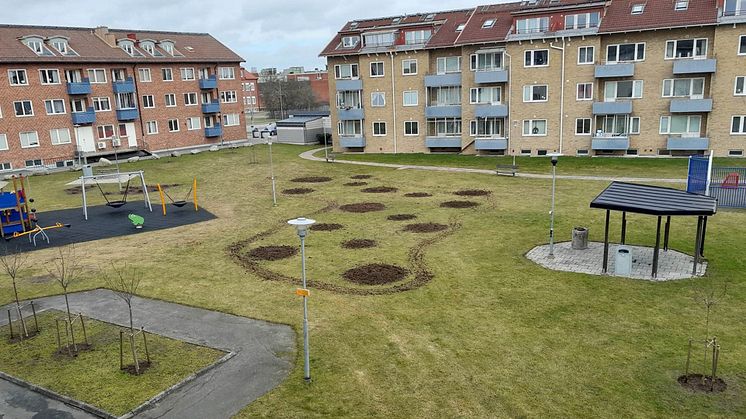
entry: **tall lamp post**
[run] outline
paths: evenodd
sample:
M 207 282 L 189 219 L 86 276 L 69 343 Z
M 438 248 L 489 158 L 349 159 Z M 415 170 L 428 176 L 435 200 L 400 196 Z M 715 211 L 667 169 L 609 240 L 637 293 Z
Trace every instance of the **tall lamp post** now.
M 556 179 L 556 166 L 558 162 L 558 155 L 551 155 L 552 173 L 552 188 L 551 199 L 550 222 L 550 227 L 549 238 L 550 242 L 549 255 L 550 257 L 554 257 L 554 227 L 555 205 Z
M 272 191 L 273 206 L 277 206 L 276 193 L 276 185 L 274 173 L 273 168 L 272 147 L 272 143 L 271 138 L 270 138 L 267 143 L 269 147 L 269 153 L 270 171 Z
M 295 219 L 289 220 L 288 223 L 296 228 L 301 244 L 302 278 L 302 289 L 297 290 L 296 294 L 303 296 L 303 327 L 304 349 L 304 378 L 306 382 L 310 382 L 310 362 L 309 347 L 308 324 L 308 318 L 307 299 L 309 295 L 306 283 L 305 246 L 305 238 L 308 233 L 308 229 L 316 220 L 300 217 Z
M 326 125 L 325 118 L 322 118 L 322 124 L 323 134 L 324 144 L 325 158 L 326 162 L 329 162 L 328 147 L 327 142 Z

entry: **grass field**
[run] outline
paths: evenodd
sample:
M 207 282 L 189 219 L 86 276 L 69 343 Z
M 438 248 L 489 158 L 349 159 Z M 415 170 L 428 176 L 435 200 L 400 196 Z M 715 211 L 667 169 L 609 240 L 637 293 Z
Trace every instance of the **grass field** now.
M 146 296 L 292 325 L 300 333 L 302 309 L 293 282 L 266 280 L 233 261 L 227 250 L 233 245 L 267 232 L 245 248 L 263 245 L 297 245 L 297 238 L 285 221 L 298 216 L 313 216 L 321 222 L 342 224 L 345 229 L 328 232 L 312 231 L 307 239 L 308 277 L 312 282 L 350 286 L 339 274 L 357 265 L 379 261 L 409 267 L 409 254 L 426 236 L 400 231 L 404 222 L 387 221 L 388 214 L 415 213 L 418 221 L 460 224 L 450 236 L 422 248 L 424 263 L 434 278 L 413 290 L 377 295 L 358 295 L 320 287 L 313 290 L 309 301 L 312 384 L 303 383 L 301 351 L 297 355 L 296 368 L 285 383 L 244 409 L 239 417 L 301 417 L 324 416 L 387 417 L 689 417 L 693 416 L 742 417 L 746 414 L 746 339 L 743 331 L 746 291 L 744 283 L 746 212 L 721 210 L 708 224 L 708 276 L 702 279 L 661 283 L 548 271 L 526 260 L 524 253 L 547 240 L 550 181 L 471 174 L 409 171 L 304 161 L 296 156 L 307 147 L 273 146 L 279 206 L 272 206 L 267 149 L 258 145 L 259 164 L 249 164 L 247 148 L 127 164 L 122 169 L 144 169 L 148 182 L 183 183 L 197 175 L 201 204 L 219 217 L 214 221 L 170 230 L 83 244 L 88 270 L 78 289 L 103 286 L 98 270 L 112 260 L 127 260 L 145 269 L 140 292 Z M 688 337 L 704 337 L 704 309 L 693 302 L 693 289 L 708 282 L 728 284 L 726 296 L 715 309 L 710 329 L 722 343 L 720 371 L 729 388 L 718 395 L 696 394 L 681 389 L 675 379 L 683 373 Z M 603 239 L 603 213 L 588 206 L 608 182 L 557 181 L 557 240 L 568 240 L 573 225 L 589 226 L 592 240 Z M 563 159 L 558 174 L 624 174 L 685 177 L 686 161 L 651 159 Z M 39 211 L 80 205 L 79 197 L 66 195 L 63 184 L 78 175 L 69 173 L 33 178 L 31 188 Z M 33 253 L 34 265 L 20 285 L 22 299 L 60 292 L 53 284 L 32 279 L 55 253 L 47 249 Z M 628 242 L 652 245 L 654 218 L 634 215 L 628 218 Z M 671 247 L 691 254 L 695 221 L 682 219 L 672 225 Z M 459 199 L 451 193 L 461 189 L 490 190 L 490 197 L 463 198 L 481 203 L 474 209 L 440 209 L 440 202 Z M 353 174 L 370 174 L 369 185 L 399 188 L 392 194 L 369 194 L 345 185 Z M 258 264 L 269 271 L 298 278 L 301 260 L 297 257 Z M 355 215 L 326 207 L 358 202 L 384 202 L 387 210 Z M 373 238 L 381 247 L 354 251 L 340 249 L 340 242 L 352 238 Z M 380 156 L 387 159 L 416 159 L 419 164 L 441 164 L 451 156 Z M 297 176 L 329 176 L 334 180 L 313 185 L 289 182 Z M 8 280 L 0 282 L 0 301 L 11 301 L 11 288 Z M 316 189 L 308 195 L 284 195 L 281 190 L 302 187 Z M 402 195 L 418 190 L 434 196 L 415 200 Z M 548 166 L 545 158 L 518 163 L 527 170 L 532 161 Z M 491 167 L 496 159 L 472 158 Z M 581 167 L 584 162 L 601 166 Z

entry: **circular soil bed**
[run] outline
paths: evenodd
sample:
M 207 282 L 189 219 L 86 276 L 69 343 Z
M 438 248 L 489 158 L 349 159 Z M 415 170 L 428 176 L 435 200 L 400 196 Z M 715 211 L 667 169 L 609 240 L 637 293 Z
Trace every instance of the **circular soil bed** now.
M 267 260 L 272 261 L 291 257 L 298 253 L 297 247 L 289 246 L 263 246 L 251 250 L 248 254 L 249 257 L 254 259 Z
M 491 192 L 486 190 L 472 189 L 469 189 L 465 190 L 461 190 L 454 192 L 454 195 L 461 196 L 487 196 L 491 194 Z
M 385 264 L 370 264 L 357 267 L 349 270 L 343 273 L 343 277 L 349 281 L 357 284 L 368 285 L 379 285 L 386 284 L 403 280 L 409 274 L 408 270 L 397 266 Z
M 428 193 L 424 192 L 415 192 L 411 193 L 408 193 L 403 196 L 407 197 L 416 198 L 427 197 L 431 197 L 432 195 Z
M 341 224 L 331 223 L 318 223 L 320 224 L 315 224 L 310 227 L 311 230 L 316 231 L 332 231 L 344 228 Z
M 471 201 L 447 201 L 440 204 L 440 207 L 449 208 L 471 208 L 475 207 L 479 205 L 479 203 Z
M 702 376 L 702 374 L 689 374 L 688 376 L 682 375 L 677 380 L 681 386 L 694 391 L 703 392 L 723 392 L 727 387 L 726 382 L 717 376 L 713 385 L 711 376 Z
M 366 239 L 353 239 L 344 242 L 340 245 L 344 248 L 349 249 L 359 249 L 376 247 L 378 243 L 374 240 Z
M 381 211 L 385 209 L 385 205 L 381 203 L 376 203 L 367 202 L 361 203 L 348 204 L 340 206 L 340 210 L 348 212 L 359 213 L 363 213 L 377 211 Z
M 362 175 L 358 175 L 350 176 L 351 179 L 368 179 L 372 178 L 372 175 L 360 174 Z
M 307 194 L 315 191 L 313 190 L 315 189 L 308 188 L 294 188 L 290 189 L 286 189 L 281 192 L 284 194 L 294 195 Z
M 436 223 L 416 223 L 414 224 L 409 224 L 404 227 L 404 231 L 419 233 L 426 233 L 442 231 L 447 229 L 448 227 L 447 225 Z
M 310 176 L 308 177 L 302 177 L 291 179 L 291 182 L 302 183 L 319 183 L 328 182 L 332 180 L 332 178 L 328 177 Z
M 374 187 L 362 189 L 361 192 L 368 193 L 391 193 L 396 192 L 399 190 L 397 188 L 385 186 L 382 186 L 378 187 Z
M 417 216 L 413 214 L 395 214 L 387 217 L 387 220 L 394 221 L 403 221 L 412 220 L 417 218 Z
M 343 186 L 364 186 L 369 184 L 366 182 L 350 182 L 348 183 L 344 183 Z

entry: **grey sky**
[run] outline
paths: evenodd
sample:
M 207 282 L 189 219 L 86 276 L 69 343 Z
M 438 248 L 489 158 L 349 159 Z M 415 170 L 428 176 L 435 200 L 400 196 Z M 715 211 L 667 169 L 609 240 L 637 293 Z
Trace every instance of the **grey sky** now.
M 103 25 L 115 28 L 164 30 L 195 32 L 209 32 L 244 58 L 248 68 L 276 67 L 280 69 L 295 65 L 304 66 L 308 69 L 323 68 L 326 61 L 316 56 L 347 20 L 400 15 L 409 13 L 467 8 L 480 4 L 469 0 L 374 1 L 366 0 L 326 1 L 253 0 L 249 1 L 231 0 L 206 1 L 200 0 L 159 1 L 155 0 L 133 0 L 108 2 L 81 0 L 35 0 L 11 7 L 2 7 L 2 23 L 90 27 Z M 503 2 L 499 0 L 490 3 Z

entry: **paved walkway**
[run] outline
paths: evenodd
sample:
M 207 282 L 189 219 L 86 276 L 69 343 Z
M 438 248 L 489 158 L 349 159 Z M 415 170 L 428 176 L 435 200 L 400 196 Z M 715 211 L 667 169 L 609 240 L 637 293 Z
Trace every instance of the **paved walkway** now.
M 587 250 L 575 250 L 571 248 L 571 242 L 555 243 L 553 258 L 549 257 L 549 245 L 537 246 L 526 254 L 527 258 L 549 269 L 562 271 L 600 275 L 604 275 L 602 271 L 603 251 L 603 243 L 597 242 L 590 242 Z M 649 247 L 627 245 L 632 259 L 632 269 L 630 278 L 658 281 L 678 280 L 692 277 L 693 257 L 671 249 L 667 251 L 660 250 L 659 257 L 658 274 L 656 278 L 651 277 L 652 269 L 653 249 Z M 615 276 L 615 257 L 619 244 L 610 244 L 609 249 L 608 275 Z M 698 265 L 697 277 L 705 274 L 707 266 L 706 262 Z
M 345 160 L 336 158 L 335 163 L 391 168 L 399 170 L 417 170 L 436 171 L 458 173 L 471 173 L 495 175 L 495 170 L 438 166 L 409 165 L 385 163 Z M 557 175 L 556 179 L 573 180 L 596 181 L 644 182 L 677 183 L 686 183 L 686 179 L 654 178 L 618 177 L 594 176 L 572 175 Z M 324 148 L 319 148 L 301 153 L 299 156 L 305 160 L 327 162 L 324 158 L 314 156 L 315 153 L 324 150 Z M 546 174 L 522 173 L 516 173 L 516 177 L 539 179 L 551 179 L 553 176 Z
M 233 357 L 167 395 L 152 407 L 138 414 L 137 418 L 229 418 L 241 409 L 285 380 L 294 364 L 295 340 L 293 329 L 287 326 L 161 301 L 136 297 L 133 301 L 134 323 L 143 326 L 149 332 L 234 353 Z M 106 290 L 94 290 L 70 295 L 71 309 L 91 318 L 122 325 L 128 324 L 126 305 L 113 292 Z M 20 398 L 4 391 L 4 387 L 0 387 L 0 399 L 30 400 L 22 406 L 29 412 L 42 414 L 46 404 L 33 402 L 33 391 L 25 390 L 30 394 Z M 33 300 L 40 310 L 51 309 L 64 310 L 64 299 L 60 295 Z M 3 418 L 3 405 L 0 401 L 0 418 Z M 85 416 L 59 416 L 76 418 Z
M 45 418 L 64 419 L 94 419 L 98 417 L 38 393 L 5 380 L 0 380 L 0 418 L 5 419 Z

